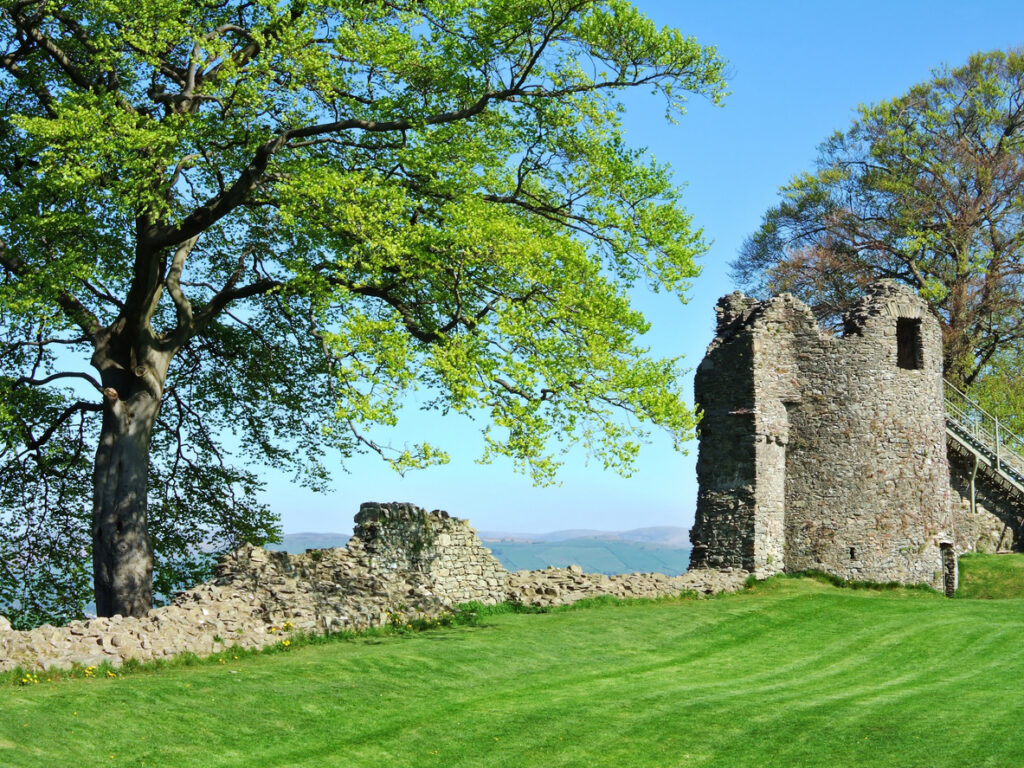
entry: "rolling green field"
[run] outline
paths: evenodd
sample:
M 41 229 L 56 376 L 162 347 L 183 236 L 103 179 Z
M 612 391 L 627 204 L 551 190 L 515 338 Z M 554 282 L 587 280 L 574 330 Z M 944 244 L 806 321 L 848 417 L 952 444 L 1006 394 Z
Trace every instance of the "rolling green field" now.
M 917 767 L 1024 765 L 1024 695 L 1024 599 L 950 600 L 929 592 L 840 589 L 812 579 L 776 578 L 740 595 L 704 600 L 637 601 L 542 613 L 485 615 L 480 625 L 299 647 L 259 657 L 124 675 L 115 679 L 80 679 L 0 688 L 0 764 L 4 766 L 383 766 L 632 767 L 707 766 L 740 767 L 853 766 Z

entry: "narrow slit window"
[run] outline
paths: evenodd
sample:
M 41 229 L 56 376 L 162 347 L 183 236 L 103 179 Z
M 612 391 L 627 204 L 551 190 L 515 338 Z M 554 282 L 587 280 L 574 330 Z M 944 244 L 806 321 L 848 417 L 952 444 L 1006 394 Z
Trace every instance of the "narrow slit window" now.
M 921 337 L 921 319 L 897 318 L 896 338 L 897 344 L 897 363 L 900 368 L 911 370 L 917 370 L 923 368 L 923 353 Z

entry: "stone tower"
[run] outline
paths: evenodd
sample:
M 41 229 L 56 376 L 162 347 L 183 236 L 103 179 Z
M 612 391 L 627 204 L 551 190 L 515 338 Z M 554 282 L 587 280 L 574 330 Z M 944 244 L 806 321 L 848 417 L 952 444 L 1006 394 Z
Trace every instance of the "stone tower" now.
M 762 577 L 783 571 L 822 570 L 847 579 L 927 583 L 940 588 L 952 557 L 949 478 L 946 454 L 940 326 L 923 301 L 909 288 L 888 280 L 872 285 L 862 302 L 846 316 L 842 337 L 822 332 L 808 307 L 788 294 L 760 302 L 735 292 L 718 301 L 717 334 L 696 373 L 695 398 L 703 413 L 699 429 L 698 498 L 690 567 L 744 568 Z

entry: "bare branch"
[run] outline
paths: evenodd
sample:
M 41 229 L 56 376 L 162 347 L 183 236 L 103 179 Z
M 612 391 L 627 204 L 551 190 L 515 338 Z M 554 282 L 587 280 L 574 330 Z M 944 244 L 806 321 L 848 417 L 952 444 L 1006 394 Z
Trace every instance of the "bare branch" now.
M 3 345 L 4 354 L 9 354 L 17 349 L 27 347 L 43 347 L 51 345 L 70 345 L 87 343 L 92 340 L 88 337 L 84 336 L 70 339 L 58 338 L 47 338 L 32 340 L 25 340 L 14 342 L 8 342 Z
M 180 280 L 185 261 L 197 242 L 198 235 L 182 243 L 176 251 L 165 281 L 165 286 L 176 307 L 177 326 L 173 335 L 187 337 L 192 328 L 193 318 L 192 305 L 182 290 Z
M 56 380 L 73 378 L 87 381 L 98 391 L 102 392 L 102 386 L 95 378 L 84 372 L 59 372 L 51 375 L 42 379 L 35 379 L 31 377 L 22 376 L 15 380 L 13 386 L 27 385 L 34 386 L 43 386 L 51 382 Z
M 85 288 L 96 297 L 115 306 L 122 310 L 124 306 L 123 302 L 118 299 L 108 291 L 100 287 L 94 285 L 89 281 L 81 278 L 80 281 Z
M 101 412 L 103 408 L 100 404 L 96 403 L 77 402 L 69 407 L 54 420 L 39 438 L 34 438 L 29 427 L 23 423 L 26 433 L 26 447 L 32 451 L 37 450 L 47 443 L 59 428 L 76 413 L 95 412 Z

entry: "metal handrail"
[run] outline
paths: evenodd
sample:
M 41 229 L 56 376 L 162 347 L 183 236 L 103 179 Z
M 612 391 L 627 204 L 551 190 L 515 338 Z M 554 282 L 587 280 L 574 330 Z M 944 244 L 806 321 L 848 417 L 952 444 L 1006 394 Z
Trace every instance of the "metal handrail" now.
M 988 412 L 949 382 L 944 379 L 944 392 L 947 417 L 952 426 L 976 443 L 978 447 L 988 453 L 997 471 L 1005 471 L 1024 479 L 1024 440 L 1011 431 L 993 415 Z

